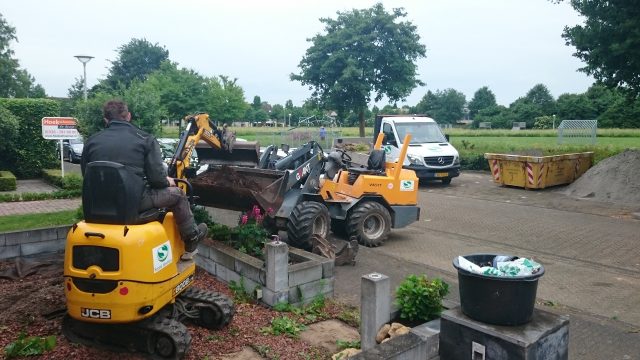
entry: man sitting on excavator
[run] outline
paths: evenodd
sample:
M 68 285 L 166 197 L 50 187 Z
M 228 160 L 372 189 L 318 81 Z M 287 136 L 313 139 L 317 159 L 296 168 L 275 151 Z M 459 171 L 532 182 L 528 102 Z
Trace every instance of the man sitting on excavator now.
M 162 160 L 161 150 L 155 138 L 130 123 L 131 117 L 127 104 L 119 100 L 112 100 L 105 103 L 103 110 L 103 115 L 105 122 L 105 129 L 91 136 L 85 143 L 82 156 L 81 168 L 83 176 L 87 164 L 94 161 L 110 161 L 122 164 L 131 169 L 137 175 L 146 180 L 146 185 L 142 195 L 139 207 L 139 212 L 154 208 L 167 208 L 172 211 L 182 238 L 185 244 L 185 252 L 182 256 L 182 260 L 191 260 L 196 253 L 198 243 L 206 236 L 208 229 L 206 224 L 202 223 L 196 226 L 190 207 L 188 199 L 181 189 L 177 187 L 173 178 L 167 176 L 167 172 Z

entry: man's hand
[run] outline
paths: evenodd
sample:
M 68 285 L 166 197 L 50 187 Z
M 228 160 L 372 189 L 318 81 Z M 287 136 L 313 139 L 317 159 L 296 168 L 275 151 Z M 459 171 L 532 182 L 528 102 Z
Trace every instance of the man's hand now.
M 170 187 L 175 187 L 176 185 L 176 184 L 173 178 L 171 177 L 167 177 L 167 181 L 168 181 Z

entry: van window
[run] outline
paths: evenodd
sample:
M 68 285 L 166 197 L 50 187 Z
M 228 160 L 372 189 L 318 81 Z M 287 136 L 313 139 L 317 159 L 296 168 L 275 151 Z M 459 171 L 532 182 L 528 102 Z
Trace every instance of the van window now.
M 387 142 L 396 140 L 394 135 L 393 130 L 390 124 L 386 123 L 384 123 L 383 126 L 383 133 L 385 134 Z
M 433 143 L 442 143 L 447 142 L 445 137 L 436 123 L 428 122 L 424 122 L 422 123 L 396 123 L 396 130 L 399 137 L 403 139 L 407 134 L 411 134 L 412 138 L 410 144 Z

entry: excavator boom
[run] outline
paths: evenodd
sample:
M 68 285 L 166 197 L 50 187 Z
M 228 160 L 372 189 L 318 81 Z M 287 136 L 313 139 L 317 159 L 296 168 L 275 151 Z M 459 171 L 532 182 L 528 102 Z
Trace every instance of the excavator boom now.
M 236 141 L 235 134 L 228 130 L 226 125 L 221 128 L 217 127 L 210 119 L 208 114 L 200 113 L 185 117 L 186 126 L 184 131 L 181 135 L 174 156 L 169 165 L 169 176 L 179 178 L 192 177 L 184 171 L 189 168 L 191 154 L 196 148 L 200 164 L 254 167 L 258 164 L 259 150 L 258 142 Z

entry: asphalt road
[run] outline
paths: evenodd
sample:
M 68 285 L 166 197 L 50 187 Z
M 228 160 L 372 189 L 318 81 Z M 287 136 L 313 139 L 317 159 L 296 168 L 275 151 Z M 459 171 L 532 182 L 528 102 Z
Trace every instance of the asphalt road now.
M 356 304 L 359 300 L 359 280 L 362 275 L 375 271 L 390 276 L 393 290 L 405 276 L 412 273 L 441 277 L 451 284 L 452 293 L 448 300 L 458 302 L 457 273 L 452 264 L 453 258 L 459 255 L 479 253 L 511 254 L 535 259 L 545 266 L 545 274 L 539 281 L 536 305 L 549 311 L 571 315 L 570 349 L 571 359 L 640 359 L 640 221 L 633 218 L 630 213 L 640 210 L 604 203 L 569 198 L 559 193 L 563 188 L 532 190 L 504 187 L 493 183 L 488 173 L 466 172 L 448 187 L 435 182 L 420 186 L 421 220 L 404 229 L 394 230 L 386 243 L 378 248 L 361 248 L 355 266 L 337 268 L 336 293 L 339 298 Z

